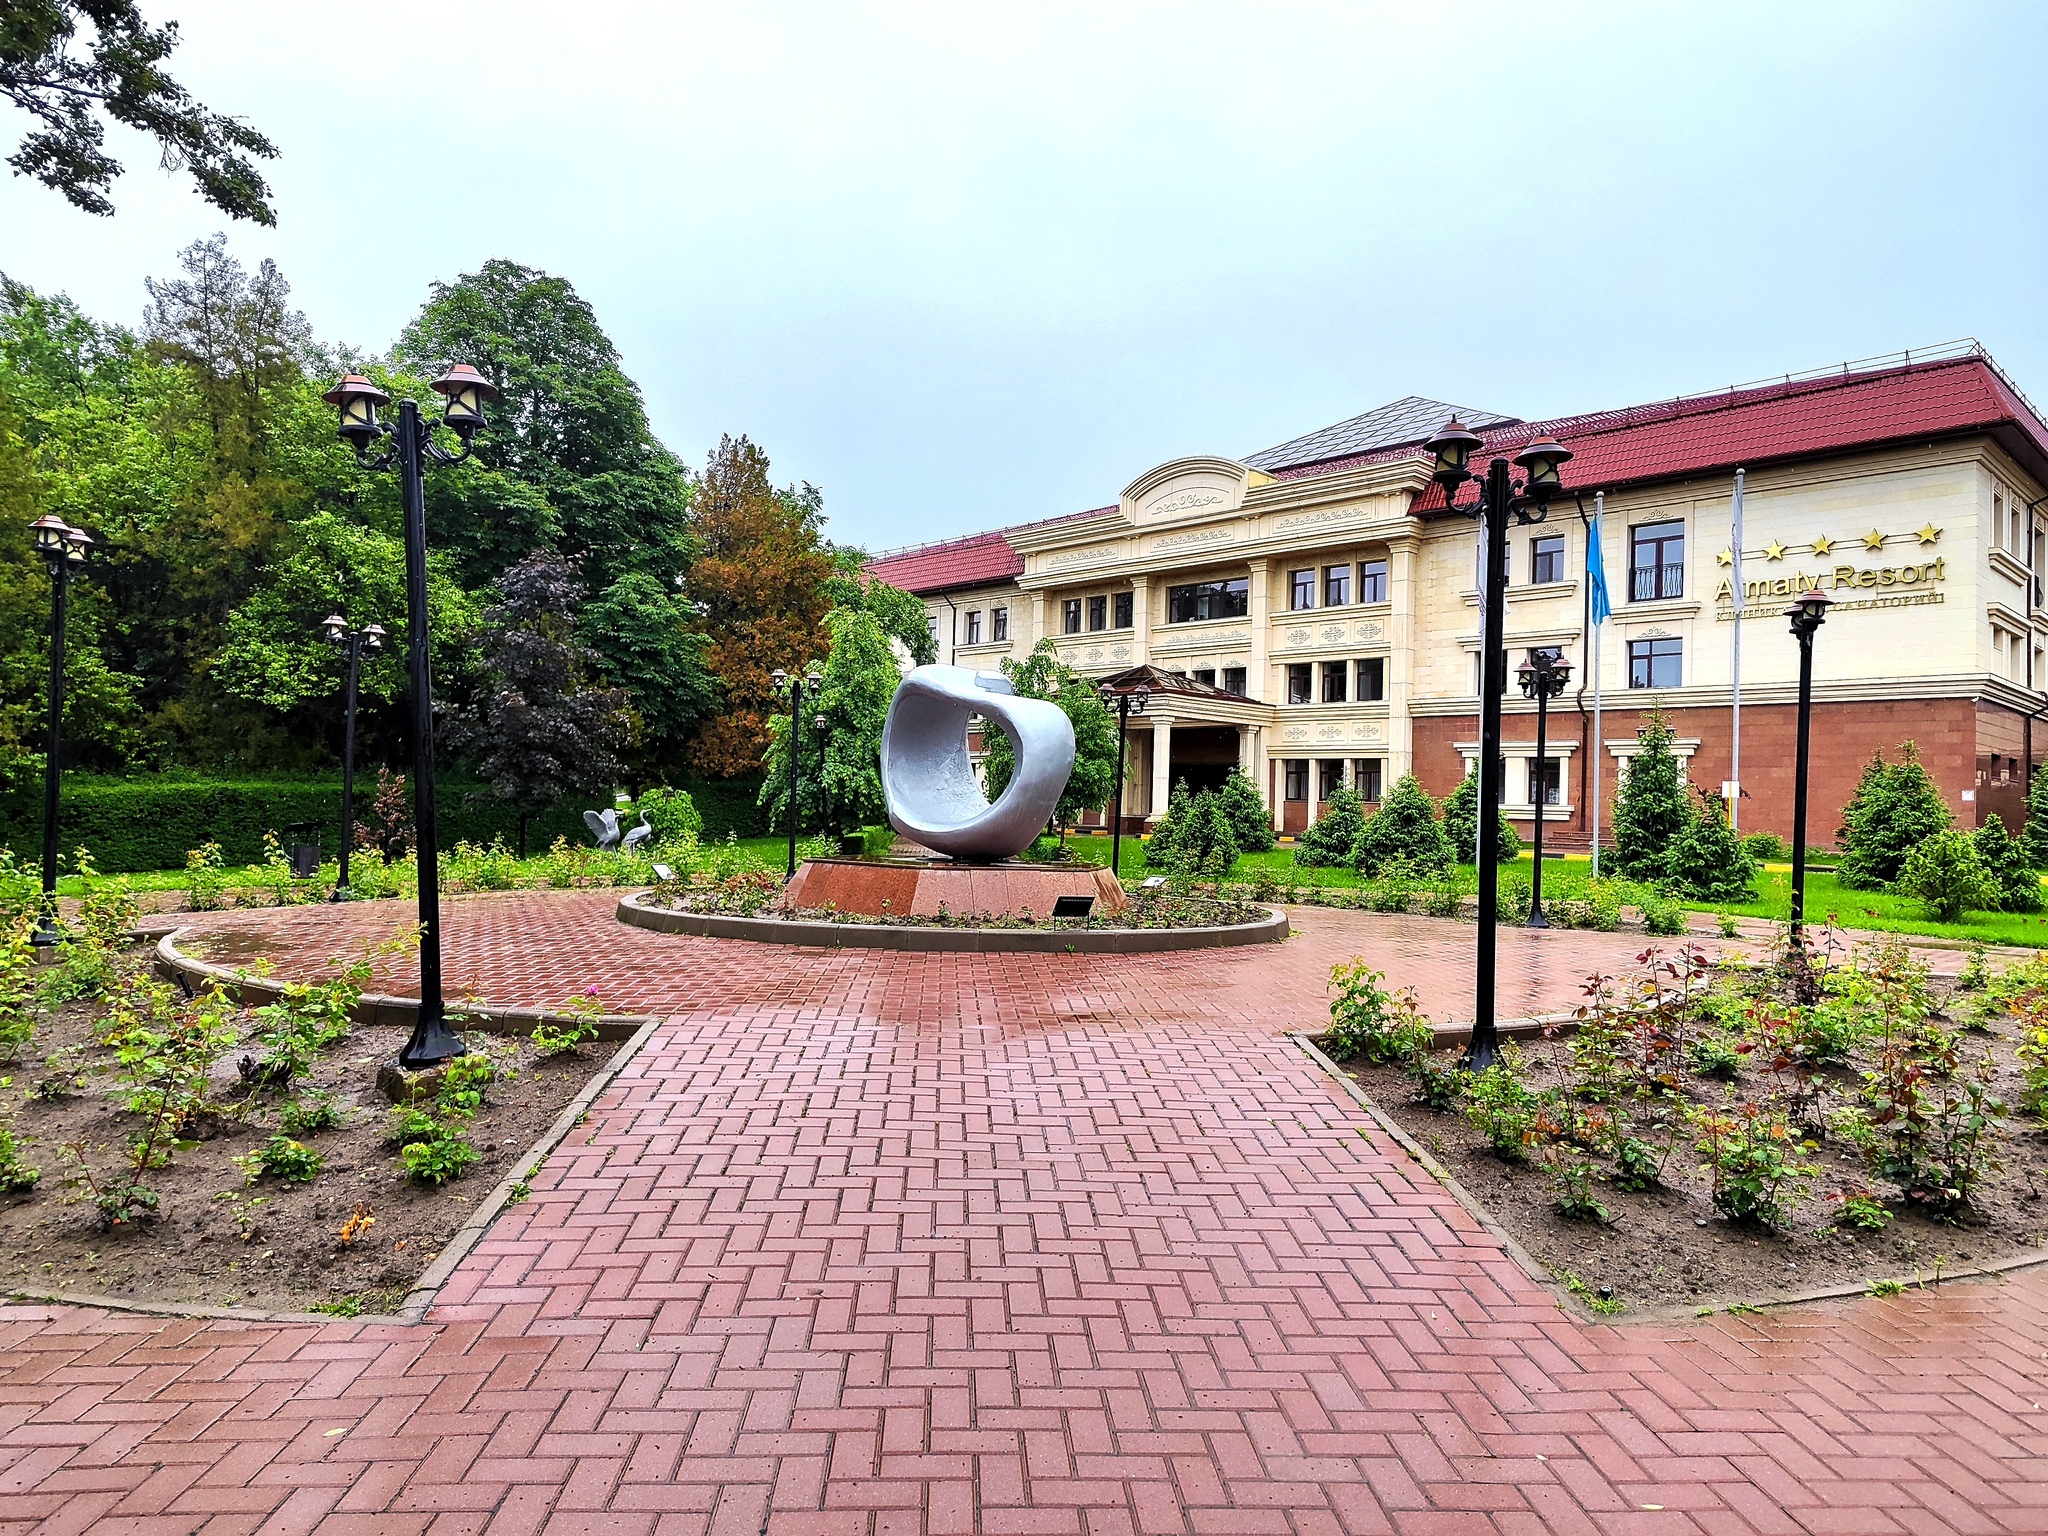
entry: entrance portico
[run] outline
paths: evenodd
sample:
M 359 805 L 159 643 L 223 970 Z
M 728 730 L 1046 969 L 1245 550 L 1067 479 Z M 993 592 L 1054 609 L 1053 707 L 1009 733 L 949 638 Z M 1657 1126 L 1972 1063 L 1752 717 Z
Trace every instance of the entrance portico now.
M 1110 693 L 1133 693 L 1143 688 L 1148 697 L 1146 714 L 1132 719 L 1124 794 L 1126 830 L 1153 822 L 1165 813 L 1173 789 L 1184 782 L 1193 791 L 1218 788 L 1233 767 L 1242 767 L 1257 784 L 1260 772 L 1255 759 L 1263 733 L 1274 712 L 1272 706 L 1174 672 L 1143 664 L 1103 679 L 1101 686 Z

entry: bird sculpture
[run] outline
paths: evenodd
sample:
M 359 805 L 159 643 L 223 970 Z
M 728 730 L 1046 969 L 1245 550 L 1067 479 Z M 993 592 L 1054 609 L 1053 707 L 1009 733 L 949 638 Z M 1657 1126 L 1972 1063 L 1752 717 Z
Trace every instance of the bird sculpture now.
M 609 849 L 619 845 L 621 834 L 616 810 L 608 808 L 601 811 L 584 811 L 584 818 L 600 849 Z
M 641 810 L 639 823 L 625 832 L 622 845 L 624 851 L 631 852 L 648 843 L 655 833 L 647 811 Z

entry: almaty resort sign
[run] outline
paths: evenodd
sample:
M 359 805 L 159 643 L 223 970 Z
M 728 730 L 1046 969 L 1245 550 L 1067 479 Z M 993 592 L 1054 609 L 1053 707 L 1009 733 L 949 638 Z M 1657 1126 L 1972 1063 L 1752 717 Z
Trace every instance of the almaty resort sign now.
M 1896 608 L 1943 603 L 1946 595 L 1933 584 L 1945 581 L 1944 558 L 1939 556 L 1920 562 L 1881 566 L 1837 562 L 1813 572 L 1797 570 L 1785 576 L 1742 581 L 1743 619 L 1770 618 L 1779 614 L 1769 599 L 1794 596 L 1816 587 L 1833 593 L 1848 589 L 1852 595 L 1836 598 L 1829 611 L 1831 616 L 1846 611 Z M 1858 553 L 1881 552 L 1889 542 L 1910 543 L 1919 548 L 1938 543 L 1942 530 L 1930 524 L 1915 532 L 1890 536 L 1873 529 L 1859 540 L 1837 541 L 1823 534 L 1806 547 L 1814 556 L 1835 557 L 1843 544 L 1862 546 Z M 1724 576 L 1716 590 L 1717 620 L 1730 622 L 1735 616 L 1733 578 Z M 1754 556 L 1768 563 L 1781 562 L 1794 547 L 1775 540 Z M 1722 567 L 1733 567 L 1733 552 L 1723 549 L 1717 561 Z

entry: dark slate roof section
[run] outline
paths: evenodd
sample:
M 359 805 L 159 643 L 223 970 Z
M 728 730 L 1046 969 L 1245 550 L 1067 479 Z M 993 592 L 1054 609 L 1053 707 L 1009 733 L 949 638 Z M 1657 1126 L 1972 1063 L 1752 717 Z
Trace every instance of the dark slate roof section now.
M 1176 672 L 1169 672 L 1148 663 L 1099 679 L 1098 687 L 1114 693 L 1134 693 L 1141 689 L 1151 694 L 1171 694 L 1236 703 L 1258 702 Z
M 1431 437 L 1453 416 L 1475 431 L 1514 423 L 1518 418 L 1453 405 L 1418 396 L 1409 396 L 1323 429 L 1251 455 L 1241 460 L 1249 467 L 1275 473 L 1405 445 L 1422 443 Z

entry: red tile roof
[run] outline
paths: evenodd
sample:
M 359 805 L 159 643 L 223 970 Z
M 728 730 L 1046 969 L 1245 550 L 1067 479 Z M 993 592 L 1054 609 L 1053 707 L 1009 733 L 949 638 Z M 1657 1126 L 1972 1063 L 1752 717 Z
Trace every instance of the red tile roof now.
M 2040 477 L 2048 478 L 2048 429 L 1984 356 L 1970 356 L 1867 372 L 1744 389 L 1717 395 L 1481 431 L 1487 445 L 1475 457 L 1511 454 L 1536 436 L 1552 435 L 1576 455 L 1565 469 L 1566 484 L 1584 493 L 1836 453 L 1978 433 L 1990 434 Z M 1418 515 L 1443 509 L 1442 492 L 1433 486 L 1414 505 Z
M 1513 453 L 1536 436 L 1551 435 L 1575 453 L 1565 470 L 1565 484 L 1582 494 L 1829 454 L 1976 434 L 1992 436 L 2037 479 L 2048 483 L 2048 426 L 1973 343 L 1964 355 L 1734 389 L 1722 393 L 1537 422 L 1519 422 L 1478 429 L 1486 446 L 1474 458 Z M 868 565 L 869 572 L 907 590 L 926 595 L 1012 580 L 1024 571 L 1023 557 L 1004 537 L 1012 528 L 880 556 Z M 1418 455 L 1408 444 L 1272 472 L 1281 480 L 1305 478 Z M 1413 505 L 1419 515 L 1444 512 L 1443 492 L 1432 484 Z

